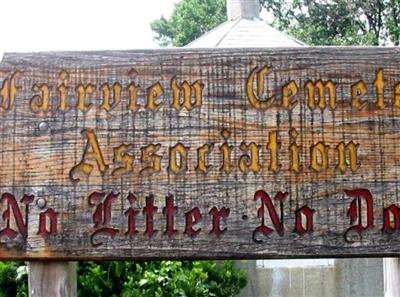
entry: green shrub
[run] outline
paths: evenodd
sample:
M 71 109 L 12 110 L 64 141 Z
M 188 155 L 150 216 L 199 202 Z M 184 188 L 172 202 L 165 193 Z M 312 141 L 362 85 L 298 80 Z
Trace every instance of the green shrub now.
M 126 297 L 137 296 L 162 297 L 166 296 L 189 297 L 206 297 L 210 296 L 221 297 L 235 296 L 246 284 L 246 278 L 244 272 L 234 267 L 233 261 L 136 261 L 115 261 L 113 262 L 80 262 L 78 268 L 78 297 Z M 27 273 L 26 264 L 22 262 L 0 262 L 0 297 L 28 297 Z
M 11 261 L 3 262 L 0 261 L 0 297 L 28 297 L 28 288 L 27 271 L 24 262 L 9 262 Z
M 138 296 L 156 296 L 154 297 L 173 296 L 207 297 L 209 296 L 224 297 L 233 296 L 239 293 L 240 289 L 246 285 L 245 273 L 239 270 L 234 267 L 233 261 L 224 261 L 220 262 L 208 261 L 166 261 L 144 262 L 132 262 L 125 261 L 121 262 L 86 262 L 80 264 L 78 272 L 78 296 L 106 296 L 114 297 L 121 296 L 125 297 Z

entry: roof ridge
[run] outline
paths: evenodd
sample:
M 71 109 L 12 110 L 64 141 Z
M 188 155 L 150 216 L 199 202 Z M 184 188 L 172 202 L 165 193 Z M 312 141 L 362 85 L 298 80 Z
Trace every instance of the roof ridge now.
M 198 41 L 199 40 L 203 39 L 208 35 L 218 30 L 225 25 L 227 25 L 233 21 L 226 20 L 226 21 L 220 24 L 209 31 L 208 31 L 199 37 L 195 39 L 189 43 L 184 46 L 184 47 L 188 47 L 192 44 Z M 235 24 L 231 25 L 233 26 L 237 25 Z M 231 30 L 232 26 L 231 28 L 228 30 Z
M 230 28 L 220 39 L 216 44 L 215 47 L 217 47 L 225 38 L 237 25 L 240 21 L 243 18 L 239 17 L 238 16 L 237 20 L 233 21 L 235 22 Z

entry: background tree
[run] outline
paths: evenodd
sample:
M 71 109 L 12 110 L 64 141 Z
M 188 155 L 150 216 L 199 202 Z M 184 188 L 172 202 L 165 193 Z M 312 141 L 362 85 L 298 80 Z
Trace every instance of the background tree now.
M 176 4 L 171 16 L 167 21 L 163 16 L 151 23 L 151 29 L 158 34 L 156 38 L 161 46 L 183 46 L 207 32 L 223 22 L 226 21 L 226 0 L 184 0 Z
M 273 17 L 272 25 L 294 37 L 310 45 L 400 45 L 400 0 L 294 0 L 290 1 L 282 0 L 260 0 L 261 5 L 267 9 Z M 226 0 L 183 0 L 176 5 L 174 12 L 168 20 L 162 17 L 151 24 L 152 29 L 157 33 L 157 39 L 162 46 L 172 45 L 177 46 L 185 45 L 226 20 Z

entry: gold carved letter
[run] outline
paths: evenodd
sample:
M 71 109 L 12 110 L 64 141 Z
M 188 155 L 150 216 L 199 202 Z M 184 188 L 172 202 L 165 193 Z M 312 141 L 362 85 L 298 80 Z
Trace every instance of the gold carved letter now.
M 157 103 L 157 99 L 162 95 L 164 94 L 164 90 L 160 83 L 158 82 L 147 88 L 147 99 L 146 108 L 147 108 L 154 111 L 158 109 L 162 104 L 162 102 Z
M 395 84 L 394 89 L 394 106 L 398 108 L 400 108 L 400 83 L 396 83 L 398 84 Z
M 204 85 L 197 79 L 191 86 L 186 80 L 179 86 L 175 77 L 171 81 L 171 87 L 173 95 L 172 106 L 178 111 L 185 107 L 189 111 L 196 107 L 200 107 L 202 102 L 202 93 Z M 183 90 L 183 102 L 181 102 L 181 93 Z M 194 100 L 192 103 L 192 96 L 194 92 Z
M 295 81 L 289 81 L 282 89 L 282 106 L 290 110 L 294 108 L 297 105 L 298 101 L 296 100 L 292 100 L 298 92 L 298 87 Z
M 87 95 L 92 94 L 95 90 L 95 85 L 89 84 L 86 85 L 80 84 L 76 87 L 76 90 L 78 94 L 77 108 L 82 112 L 87 112 L 90 108 L 92 104 L 90 103 L 89 105 L 86 101 L 87 97 Z
M 252 70 L 247 80 L 246 85 L 246 90 L 247 96 L 249 101 L 255 108 L 264 110 L 269 108 L 273 103 L 275 99 L 275 94 L 265 99 L 259 99 L 264 93 L 264 84 L 265 80 L 264 76 L 272 72 L 274 68 L 265 66 L 260 69 L 257 67 Z M 257 88 L 257 95 L 255 94 L 254 89 L 254 79 L 256 75 L 258 81 L 256 82 Z
M 103 99 L 102 103 L 100 107 L 107 111 L 108 112 L 115 108 L 119 103 L 121 100 L 122 87 L 120 83 L 118 82 L 117 82 L 113 84 L 113 99 L 111 102 L 111 92 L 110 87 L 108 83 L 104 83 L 100 88 L 102 92 Z
M 278 141 L 278 135 L 277 131 L 273 131 L 269 132 L 267 148 L 270 152 L 270 163 L 269 170 L 273 171 L 275 173 L 279 172 L 280 168 L 281 168 L 281 164 L 279 164 L 278 151 L 280 144 Z
M 10 78 L 8 78 L 4 79 L 2 85 L 0 89 L 0 99 L 1 97 L 0 110 L 3 111 L 8 111 L 12 109 L 14 105 L 14 101 L 16 97 L 17 93 L 21 88 L 21 87 L 16 85 L 16 79 L 23 73 L 17 70 L 12 74 Z
M 367 86 L 363 81 L 359 81 L 351 86 L 351 93 L 352 97 L 351 104 L 352 106 L 357 108 L 358 109 L 362 109 L 367 103 L 366 101 L 362 101 L 361 99 L 367 92 Z
M 82 131 L 82 134 L 86 136 L 87 141 L 83 155 L 81 159 L 80 163 L 73 167 L 70 171 L 70 178 L 74 181 L 79 181 L 79 178 L 75 178 L 75 174 L 83 173 L 85 176 L 89 176 L 92 171 L 94 166 L 86 161 L 91 160 L 95 160 L 99 170 L 102 174 L 106 171 L 108 167 L 105 163 L 102 152 L 99 145 L 97 138 L 94 132 L 94 130 L 90 129 L 86 129 Z
M 289 147 L 290 155 L 290 170 L 296 172 L 296 173 L 300 171 L 301 170 L 300 157 L 299 147 L 297 143 L 296 144 L 296 139 L 299 135 L 298 131 L 294 128 L 292 128 L 289 133 L 289 134 L 291 138 L 291 143 Z
M 162 156 L 156 154 L 157 151 L 161 148 L 161 144 L 150 144 L 145 147 L 141 148 L 141 162 L 149 164 L 140 171 L 141 174 L 150 174 L 161 171 L 161 162 Z
M 259 150 L 260 148 L 256 143 L 252 142 L 248 145 L 247 146 L 244 142 L 240 144 L 240 148 L 242 151 L 246 153 L 239 158 L 239 168 L 243 173 L 247 173 L 251 170 L 252 172 L 256 174 L 257 173 L 261 170 L 261 166 L 259 160 Z M 248 155 L 247 152 L 251 152 Z
M 228 140 L 231 134 L 230 133 L 228 130 L 224 129 L 221 133 L 222 137 L 226 140 L 226 142 L 221 145 L 220 148 L 219 148 L 222 153 L 223 160 L 223 163 L 220 169 L 220 171 L 222 171 L 228 174 L 232 171 L 233 167 L 233 165 L 231 159 L 231 152 L 233 147 L 228 144 L 227 140 Z
M 307 90 L 307 104 L 310 109 L 313 110 L 318 106 L 321 110 L 325 109 L 326 105 L 326 91 L 328 91 L 328 103 L 331 110 L 334 110 L 336 107 L 336 85 L 330 79 L 325 83 L 321 80 L 315 81 L 317 82 L 308 81 L 305 86 Z M 318 100 L 316 100 L 316 90 L 317 88 L 317 94 Z
M 131 148 L 132 150 L 132 145 L 127 145 L 123 144 L 113 149 L 115 150 L 114 151 L 114 156 L 113 161 L 114 163 L 116 162 L 121 163 L 124 165 L 119 167 L 118 167 L 113 170 L 112 175 L 122 175 L 129 172 L 133 171 L 133 168 L 134 156 L 127 153 Z
M 169 170 L 174 173 L 176 174 L 181 172 L 187 170 L 188 166 L 187 162 L 188 154 L 188 148 L 183 145 L 183 144 L 179 143 L 174 146 L 175 147 L 170 147 L 169 152 Z M 177 156 L 178 154 L 179 156 L 179 161 L 178 163 Z
M 374 84 L 376 88 L 376 104 L 379 109 L 381 109 L 385 107 L 384 90 L 385 82 L 382 68 L 377 71 L 376 77 L 376 81 L 375 79 Z
M 209 154 L 213 147 L 213 145 L 207 144 L 206 144 L 201 147 L 197 149 L 197 153 L 198 159 L 196 170 L 203 172 L 204 174 L 208 173 L 208 171 L 211 166 L 212 165 L 207 165 L 207 154 Z
M 41 111 L 45 112 L 49 111 L 50 107 L 50 87 L 46 84 L 42 84 L 40 85 L 34 84 L 31 91 L 40 92 L 40 95 L 34 95 L 30 100 L 30 106 L 32 111 L 36 113 Z
M 348 166 L 349 166 L 352 172 L 355 172 L 358 167 L 359 163 L 358 165 L 357 150 L 359 145 L 354 143 L 355 142 L 351 141 L 346 144 L 344 142 L 340 142 L 336 148 L 338 152 L 338 169 L 344 174 L 346 170 Z M 346 157 L 346 152 L 348 153 L 349 157 L 349 162 L 347 162 Z
M 59 77 L 59 84 L 57 88 L 57 89 L 59 96 L 59 104 L 58 109 L 63 112 L 67 110 L 68 106 L 67 105 L 68 94 L 69 88 L 67 85 L 68 85 L 69 73 L 64 70 L 60 72 Z
M 129 94 L 129 98 L 128 109 L 132 111 L 133 112 L 137 111 L 139 107 L 137 101 L 137 94 L 139 86 L 132 82 L 127 88 Z
M 323 169 L 327 169 L 328 167 L 328 150 L 329 146 L 324 144 L 323 142 L 318 142 L 318 143 L 311 147 L 311 168 L 316 171 L 320 171 Z

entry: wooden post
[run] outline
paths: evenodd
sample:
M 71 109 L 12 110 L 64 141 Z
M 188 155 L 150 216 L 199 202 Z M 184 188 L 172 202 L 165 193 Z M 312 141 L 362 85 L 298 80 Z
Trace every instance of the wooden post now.
M 399 258 L 384 258 L 383 261 L 384 279 L 384 283 L 385 297 L 400 297 L 400 263 Z
M 29 297 L 42 297 L 46 296 L 61 297 L 77 297 L 77 282 L 76 269 L 77 265 L 76 262 L 29 262 L 28 269 L 29 267 Z

